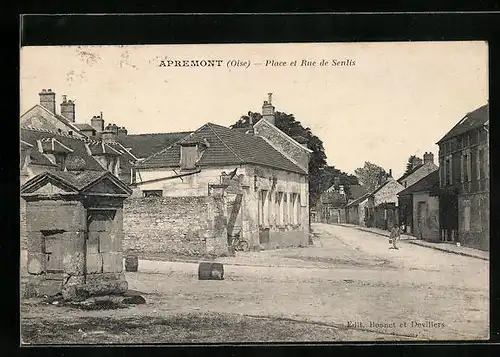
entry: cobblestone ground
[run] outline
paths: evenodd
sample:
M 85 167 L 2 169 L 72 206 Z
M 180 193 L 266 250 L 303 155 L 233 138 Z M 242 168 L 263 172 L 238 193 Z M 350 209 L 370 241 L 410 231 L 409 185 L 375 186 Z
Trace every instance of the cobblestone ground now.
M 451 340 L 489 339 L 489 261 L 446 253 L 402 242 L 399 250 L 389 249 L 388 238 L 349 227 L 321 224 L 312 224 L 317 237 L 312 247 L 241 253 L 235 257 L 219 259 L 224 263 L 225 277 L 224 281 L 197 281 L 197 264 L 192 263 L 140 260 L 138 273 L 126 273 L 130 288 L 142 292 L 148 303 L 124 310 L 96 311 L 69 310 L 52 306 L 31 308 L 25 305 L 21 315 L 28 325 L 49 320 L 55 323 L 71 319 L 99 317 L 120 320 L 133 316 L 152 319 L 177 315 L 210 314 L 237 317 L 239 327 L 247 319 L 258 319 L 262 325 L 245 324 L 246 330 L 242 341 L 306 341 Z M 228 342 L 228 333 L 222 333 L 211 337 L 210 342 Z M 202 342 L 208 340 L 192 332 L 187 342 Z M 267 331 L 264 337 L 262 327 L 278 323 L 276 327 Z M 179 342 L 177 338 L 161 341 L 155 334 L 156 342 Z M 238 334 L 233 333 L 231 341 L 238 341 Z

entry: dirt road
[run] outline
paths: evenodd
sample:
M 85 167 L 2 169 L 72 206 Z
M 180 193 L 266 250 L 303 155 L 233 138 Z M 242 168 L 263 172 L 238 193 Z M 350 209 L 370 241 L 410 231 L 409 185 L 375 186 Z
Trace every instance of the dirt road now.
M 57 334 L 37 332 L 45 321 L 51 321 L 52 325 L 72 323 L 74 334 L 65 338 L 79 343 L 135 341 L 134 336 L 142 342 L 188 342 L 331 341 L 485 339 L 489 338 L 489 265 L 487 261 L 442 252 L 402 242 L 399 250 L 389 249 L 387 238 L 350 227 L 314 224 L 313 228 L 318 236 L 313 247 L 242 253 L 235 257 L 219 259 L 225 266 L 225 281 L 197 281 L 197 263 L 140 260 L 138 273 L 126 273 L 130 288 L 143 292 L 148 304 L 119 310 L 84 311 L 52 306 L 30 306 L 23 304 L 22 316 L 27 327 L 25 338 L 34 341 L 63 338 Z M 146 331 L 156 329 L 139 337 L 123 327 L 126 320 L 131 318 Z M 90 332 L 95 329 L 104 331 L 97 340 Z M 169 332 L 159 331 L 157 326 L 167 326 Z M 204 331 L 195 321 L 206 322 Z M 173 321 L 181 321 L 185 322 L 177 326 Z M 85 319 L 93 319 L 91 323 L 85 323 Z

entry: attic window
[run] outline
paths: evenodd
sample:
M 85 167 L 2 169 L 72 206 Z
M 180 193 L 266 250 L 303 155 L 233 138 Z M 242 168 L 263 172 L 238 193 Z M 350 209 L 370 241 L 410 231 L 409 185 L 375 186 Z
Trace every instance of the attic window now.
M 161 190 L 143 190 L 143 196 L 146 197 L 162 197 L 163 195 L 163 191 Z
M 194 169 L 196 166 L 196 162 L 198 158 L 198 146 L 195 144 L 191 144 L 187 145 L 182 145 L 181 148 L 180 161 L 180 165 L 181 169 Z
M 64 171 L 65 171 L 66 167 L 66 154 L 56 154 L 55 156 L 54 154 L 56 164 L 59 168 L 59 170 Z
M 68 131 L 68 133 L 71 137 L 73 135 L 73 131 Z

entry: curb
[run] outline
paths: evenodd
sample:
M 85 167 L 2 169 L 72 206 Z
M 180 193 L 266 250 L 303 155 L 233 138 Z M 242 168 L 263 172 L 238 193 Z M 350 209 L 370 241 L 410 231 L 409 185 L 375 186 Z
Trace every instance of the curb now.
M 400 240 L 406 242 L 423 247 L 445 252 L 448 253 L 453 254 L 470 257 L 483 260 L 485 261 L 489 261 L 489 258 L 487 258 L 480 256 L 468 253 L 449 250 L 444 248 L 426 245 L 420 244 L 416 242 L 415 242 L 411 239 L 407 239 L 403 240 Z M 355 228 L 362 231 L 371 233 L 382 236 L 389 237 L 389 234 L 386 235 L 386 234 L 369 230 L 368 229 L 364 229 L 360 227 L 353 227 Z M 346 226 L 344 227 L 348 227 L 350 226 Z
M 430 248 L 435 250 L 442 251 L 448 253 L 453 254 L 470 257 L 483 260 L 485 261 L 489 261 L 489 258 L 487 258 L 472 254 L 468 253 L 462 252 L 453 251 L 439 247 L 423 245 L 415 242 L 409 241 L 409 243 L 423 247 Z

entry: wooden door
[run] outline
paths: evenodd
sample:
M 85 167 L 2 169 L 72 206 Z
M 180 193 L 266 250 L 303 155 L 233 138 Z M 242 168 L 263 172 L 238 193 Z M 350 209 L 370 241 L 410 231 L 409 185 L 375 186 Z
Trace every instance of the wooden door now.
M 44 239 L 44 251 L 46 258 L 46 273 L 63 273 L 63 264 L 64 248 L 62 236 L 62 233 L 49 231 L 42 232 Z

